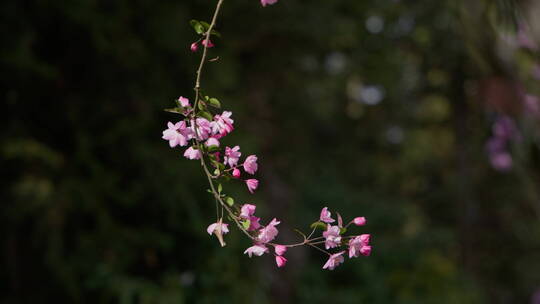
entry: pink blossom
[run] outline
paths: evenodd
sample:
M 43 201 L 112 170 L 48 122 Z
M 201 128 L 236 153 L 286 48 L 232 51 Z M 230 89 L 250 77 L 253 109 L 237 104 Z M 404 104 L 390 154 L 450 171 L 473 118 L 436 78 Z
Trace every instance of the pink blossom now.
M 366 224 L 366 220 L 365 217 L 355 217 L 353 221 L 356 226 L 362 226 Z
M 282 255 L 287 251 L 287 247 L 283 245 L 275 245 L 275 253 L 280 256 Z
M 199 159 L 200 159 L 201 155 L 200 151 L 197 149 L 192 148 L 194 147 L 190 147 L 185 151 L 184 156 L 187 158 L 192 160 Z
M 182 107 L 189 107 L 190 105 L 189 99 L 182 96 L 181 95 L 178 99 L 178 101 Z
M 369 256 L 371 253 L 371 248 L 372 250 L 371 246 L 367 245 L 366 246 L 362 246 L 360 249 L 360 253 L 364 256 Z
M 233 131 L 234 129 L 233 125 L 234 121 L 230 118 L 233 112 L 225 111 L 220 115 L 216 115 L 215 114 L 214 119 L 211 123 L 212 130 L 213 134 L 220 134 L 220 136 L 224 136 Z
M 220 146 L 220 144 L 219 140 L 214 137 L 210 137 L 210 139 L 209 137 L 205 144 L 208 147 L 213 147 L 211 146 L 218 147 Z
M 178 145 L 181 146 L 186 146 L 190 135 L 190 131 L 186 127 L 185 121 L 181 121 L 175 124 L 168 122 L 168 129 L 164 130 L 162 138 L 169 141 L 170 148 L 172 148 Z
M 327 224 L 327 230 L 323 232 L 323 237 L 325 237 L 325 248 L 328 249 L 336 247 L 340 244 L 341 240 L 340 232 L 340 228 L 337 226 L 332 226 L 329 224 Z
M 320 221 L 327 223 L 331 223 L 335 221 L 335 220 L 331 218 L 331 213 L 329 212 L 327 207 L 325 207 L 321 210 L 320 217 Z
M 228 166 L 232 167 L 236 166 L 239 159 L 241 155 L 240 148 L 239 146 L 232 147 L 234 148 L 226 147 L 225 150 L 224 163 L 230 165 Z
M 252 255 L 252 254 L 256 256 L 260 256 L 269 251 L 267 247 L 263 245 L 258 244 L 247 248 L 244 252 L 244 254 L 248 254 L 248 255 L 251 259 Z
M 210 123 L 207 119 L 203 118 L 198 118 L 194 121 L 193 119 L 191 122 L 191 128 L 193 136 L 192 135 L 193 138 L 196 133 L 198 141 L 199 140 L 205 140 L 210 136 L 211 132 L 211 127 Z M 196 131 L 195 128 L 195 124 L 196 126 Z
M 215 234 L 219 241 L 221 246 L 224 247 L 226 244 L 223 239 L 223 235 L 229 232 L 228 228 L 228 224 L 223 224 L 221 218 L 219 221 L 208 226 L 207 231 L 210 235 Z
M 249 155 L 244 162 L 243 166 L 245 171 L 253 175 L 257 171 L 258 167 L 257 162 L 257 156 L 253 155 Z
M 250 223 L 250 225 L 247 230 L 249 231 L 253 231 L 257 230 L 261 227 L 260 222 L 259 224 L 260 218 L 259 217 L 251 216 L 249 217 Z
M 241 208 L 241 210 L 240 217 L 244 218 L 248 218 L 252 216 L 255 212 L 256 208 L 256 206 L 251 204 L 244 204 Z
M 249 191 L 253 194 L 254 192 L 254 190 L 256 190 L 258 186 L 258 180 L 256 179 L 249 179 L 245 181 Z
M 235 168 L 232 173 L 232 176 L 235 178 L 239 178 L 241 175 L 241 173 L 239 169 Z
M 287 261 L 287 259 L 285 257 L 281 256 L 276 256 L 275 258 L 277 266 L 280 268 L 284 266 L 285 266 L 285 265 Z
M 344 257 L 342 256 L 345 252 L 346 251 L 342 251 L 335 254 L 330 255 L 330 256 L 327 262 L 324 264 L 323 269 L 333 270 L 340 264 L 344 262 Z
M 368 245 L 370 241 L 370 235 L 368 234 L 362 234 L 362 235 L 352 238 L 349 242 L 349 258 L 356 257 L 360 256 L 358 255 L 360 254 L 365 255 L 366 251 L 368 256 L 371 250 L 371 246 L 368 246 Z
M 261 3 L 264 8 L 267 5 L 271 5 L 277 2 L 279 0 L 261 0 Z
M 361 241 L 365 243 L 366 245 L 369 244 L 370 240 L 370 234 L 363 234 L 359 236 Z
M 196 52 L 198 49 L 198 44 L 199 43 L 195 42 L 191 44 L 190 49 L 192 52 Z
M 207 231 L 209 235 L 212 235 L 214 233 L 218 233 L 225 234 L 229 232 L 228 225 L 229 224 L 218 222 L 217 222 L 208 226 Z
M 204 39 L 204 40 L 200 43 L 204 46 L 208 48 L 210 48 L 214 47 L 214 45 L 211 40 Z
M 261 229 L 258 236 L 257 235 L 257 240 L 262 243 L 267 243 L 271 241 L 277 236 L 278 232 L 278 230 L 274 227 L 281 223 L 275 218 L 267 225 L 267 226 Z

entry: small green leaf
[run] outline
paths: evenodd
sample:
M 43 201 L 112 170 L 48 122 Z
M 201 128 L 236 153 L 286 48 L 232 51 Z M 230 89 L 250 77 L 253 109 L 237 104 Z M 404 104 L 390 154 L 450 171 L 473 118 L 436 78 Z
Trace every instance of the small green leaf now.
M 207 192 L 213 194 L 213 193 L 210 189 L 206 189 Z
M 347 228 L 343 227 L 341 228 L 340 229 L 340 234 L 344 234 L 347 230 Z
M 209 112 L 203 111 L 201 111 L 197 113 L 197 116 L 202 117 L 210 121 L 212 121 L 213 117 L 212 116 Z
M 201 100 L 200 99 L 197 105 L 199 110 L 203 111 L 206 110 L 206 104 Z
M 200 22 L 196 20 L 191 20 L 190 23 L 191 25 L 194 29 L 197 34 L 202 34 L 206 32 L 207 28 Z
M 208 152 L 214 152 L 219 151 L 219 146 L 213 145 L 214 146 L 209 146 L 208 148 Z
M 232 207 L 234 204 L 234 199 L 231 197 L 227 197 L 225 200 L 228 205 Z
M 220 170 L 219 169 L 215 169 L 213 173 L 215 175 L 219 175 L 220 174 Z
M 164 109 L 164 111 L 172 113 L 182 114 L 183 112 L 181 108 L 175 107 L 177 108 L 172 108 Z
M 221 193 L 222 192 L 223 188 L 220 182 L 218 185 L 218 193 Z
M 221 34 L 217 31 L 213 29 L 211 32 L 211 34 L 221 38 Z
M 318 221 L 313 223 L 309 226 L 313 229 L 315 229 L 319 228 L 323 230 L 325 230 L 327 228 L 326 224 L 320 221 Z
M 208 101 L 210 105 L 217 108 L 221 108 L 221 106 L 220 101 L 216 98 L 210 98 Z
M 243 228 L 247 230 L 248 228 L 249 230 L 250 224 L 250 220 L 247 219 L 243 221 L 242 220 L 242 224 Z

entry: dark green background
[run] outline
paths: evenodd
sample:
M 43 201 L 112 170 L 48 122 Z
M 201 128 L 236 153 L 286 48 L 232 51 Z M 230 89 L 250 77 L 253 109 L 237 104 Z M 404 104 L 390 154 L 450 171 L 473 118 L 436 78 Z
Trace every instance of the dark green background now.
M 160 136 L 168 121 L 179 119 L 161 109 L 173 106 L 178 95 L 193 97 L 194 72 L 200 55 L 189 52 L 189 44 L 198 38 L 189 25 L 189 19 L 210 20 L 215 0 L 58 1 L 44 0 L 5 0 L 0 3 L 1 130 L 0 303 L 527 303 L 540 285 L 540 255 L 538 125 L 525 118 L 517 100 L 503 100 L 503 109 L 490 106 L 488 83 L 504 91 L 507 83 L 519 83 L 531 92 L 538 93 L 538 84 L 523 73 L 539 58 L 534 52 L 520 49 L 503 59 L 497 51 L 498 33 L 513 33 L 533 1 L 333 0 L 283 1 L 263 9 L 257 0 L 226 0 L 217 26 L 223 36 L 209 56 L 220 56 L 219 62 L 209 63 L 203 77 L 203 88 L 234 113 L 236 131 L 222 142 L 227 145 L 241 145 L 244 155 L 259 155 L 261 188 L 251 197 L 243 187 L 227 186 L 238 202 L 255 203 L 265 222 L 273 217 L 282 218 L 280 242 L 296 241 L 292 228 L 306 229 L 325 205 L 347 217 L 366 216 L 369 224 L 356 231 L 372 233 L 373 256 L 350 260 L 332 272 L 321 269 L 327 257 L 306 248 L 289 251 L 287 268 L 277 269 L 270 255 L 250 259 L 241 253 L 251 244 L 235 228 L 227 237 L 228 246 L 223 248 L 204 230 L 214 219 L 214 205 L 198 162 L 186 160 L 179 149 L 170 149 Z M 495 117 L 504 113 L 517 120 L 522 138 L 512 146 L 515 167 L 507 173 L 491 169 L 485 147 Z M 382 87 L 385 97 L 375 106 L 357 101 L 360 84 Z M 369 32 L 365 23 L 375 15 L 385 22 L 381 33 Z

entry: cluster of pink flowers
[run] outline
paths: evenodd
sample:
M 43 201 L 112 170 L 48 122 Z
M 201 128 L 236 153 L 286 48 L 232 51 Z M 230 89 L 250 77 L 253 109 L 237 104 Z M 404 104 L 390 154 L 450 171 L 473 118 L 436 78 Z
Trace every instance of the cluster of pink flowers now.
M 222 184 L 218 182 L 224 180 L 241 180 L 242 174 L 254 175 L 258 170 L 258 159 L 256 155 L 249 155 L 241 162 L 242 153 L 239 145 L 222 147 L 221 140 L 235 129 L 231 111 L 225 111 L 212 115 L 209 111 L 208 105 L 217 108 L 221 107 L 219 100 L 206 96 L 202 98 L 199 86 L 200 73 L 206 57 L 206 50 L 202 56 L 196 83 L 196 100 L 193 106 L 186 97 L 178 97 L 177 108 L 167 110 L 184 115 L 184 119 L 175 123 L 167 122 L 167 128 L 163 132 L 162 138 L 168 142 L 171 148 L 180 147 L 187 147 L 182 154 L 187 158 L 200 161 L 210 184 L 210 190 L 217 202 L 218 213 L 221 206 L 222 216 L 207 227 L 208 234 L 216 236 L 221 246 L 225 246 L 224 235 L 229 233 L 229 224 L 223 222 L 223 214 L 226 209 L 228 217 L 253 241 L 252 245 L 243 252 L 249 256 L 260 256 L 272 250 L 278 267 L 284 267 L 288 260 L 284 255 L 289 248 L 307 245 L 316 248 L 328 255 L 328 259 L 322 268 L 332 270 L 344 261 L 344 253 L 348 252 L 349 258 L 371 255 L 370 234 L 343 236 L 349 225 L 363 226 L 367 223 L 365 217 L 357 217 L 344 226 L 341 216 L 337 212 L 337 222 L 326 206 L 322 209 L 319 220 L 312 224 L 313 231 L 307 236 L 300 232 L 304 238 L 302 242 L 288 245 L 273 243 L 279 232 L 277 227 L 281 222 L 275 218 L 263 226 L 260 217 L 255 216 L 256 206 L 252 204 L 235 205 L 233 198 L 224 194 Z M 191 51 L 196 52 L 200 44 L 206 49 L 215 46 L 209 38 L 211 34 L 220 36 L 213 28 L 222 1 L 218 1 L 212 24 L 200 21 L 192 20 L 191 24 L 202 37 L 190 46 Z M 256 178 L 248 178 L 243 180 L 249 192 L 253 194 L 260 184 Z M 325 228 L 321 236 L 311 238 L 318 227 Z M 260 0 L 263 7 L 277 2 L 279 0 Z M 343 249 L 335 253 L 326 251 L 333 248 Z M 210 173 L 208 164 L 214 167 L 214 172 Z M 324 249 L 318 248 L 324 244 Z
M 248 231 L 253 231 L 253 238 L 254 244 L 243 252 L 250 257 L 254 256 L 261 256 L 266 253 L 270 252 L 268 246 L 273 246 L 275 259 L 277 266 L 282 268 L 287 263 L 287 259 L 283 256 L 288 247 L 294 247 L 304 245 L 308 245 L 315 246 L 322 241 L 319 240 L 324 238 L 325 249 L 329 249 L 344 246 L 348 246 L 348 254 L 349 258 L 353 258 L 361 256 L 369 256 L 371 253 L 370 238 L 370 234 L 363 234 L 354 236 L 344 237 L 341 235 L 343 230 L 350 225 L 362 226 L 366 224 L 366 219 L 363 217 L 357 217 L 344 227 L 342 221 L 341 217 L 338 213 L 338 225 L 330 225 L 335 222 L 326 206 L 321 211 L 319 222 L 327 224 L 327 229 L 323 233 L 321 237 L 311 239 L 306 237 L 304 242 L 290 245 L 276 244 L 271 242 L 275 239 L 279 232 L 276 227 L 281 222 L 274 218 L 266 227 L 259 224 L 260 218 L 254 216 L 256 206 L 250 204 L 246 204 L 241 207 L 240 217 L 248 222 L 249 226 Z M 347 250 L 343 250 L 333 254 L 329 253 L 329 258 L 322 268 L 332 270 L 344 261 L 343 255 Z M 343 238 L 348 238 L 348 242 L 343 242 Z
M 176 123 L 168 122 L 167 127 L 163 132 L 162 138 L 168 141 L 171 148 L 189 146 L 184 152 L 184 157 L 193 160 L 202 158 L 202 153 L 195 141 L 204 142 L 204 146 L 211 152 L 214 158 L 218 161 L 221 154 L 221 151 L 214 151 L 221 146 L 220 140 L 225 136 L 234 130 L 234 120 L 231 119 L 232 113 L 228 111 L 224 111 L 220 114 L 216 114 L 211 121 L 201 117 L 193 118 L 191 114 L 193 110 L 188 99 L 184 97 L 179 97 L 178 102 L 182 107 L 186 119 Z M 236 179 L 241 178 L 241 172 L 239 168 L 243 168 L 246 173 L 253 175 L 258 171 L 257 156 L 253 155 L 247 156 L 243 163 L 239 165 L 239 161 L 242 154 L 238 145 L 231 148 L 227 146 L 223 151 L 223 164 L 229 167 L 223 170 L 223 174 L 228 175 Z M 258 188 L 259 180 L 251 178 L 244 181 L 249 191 L 252 193 Z

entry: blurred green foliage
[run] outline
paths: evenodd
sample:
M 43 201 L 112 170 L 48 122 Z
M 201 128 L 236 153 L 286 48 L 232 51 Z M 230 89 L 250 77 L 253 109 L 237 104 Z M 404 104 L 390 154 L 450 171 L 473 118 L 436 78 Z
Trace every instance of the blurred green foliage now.
M 219 98 L 225 108 L 234 112 L 236 131 L 223 142 L 228 145 L 240 144 L 244 153 L 259 155 L 261 186 L 256 196 L 248 196 L 243 188 L 230 187 L 238 202 L 257 203 L 263 217 L 284 219 L 280 229 L 283 242 L 296 240 L 291 229 L 308 227 L 325 205 L 347 217 L 366 216 L 369 224 L 362 230 L 373 234 L 373 256 L 349 261 L 331 273 L 321 269 L 326 257 L 305 249 L 289 252 L 287 269 L 276 269 L 270 256 L 250 259 L 241 253 L 250 243 L 235 230 L 227 236 L 228 247 L 222 248 L 204 230 L 213 221 L 214 207 L 198 164 L 185 159 L 160 138 L 167 121 L 178 118 L 165 111 L 179 95 L 191 96 L 198 55 L 190 53 L 189 44 L 198 38 L 189 25 L 190 19 L 209 20 L 215 1 L 98 1 L 4 0 L 0 5 L 2 41 L 0 53 L 2 103 L 0 141 L 2 191 L 0 293 L 2 303 L 64 302 L 69 303 L 380 303 L 525 303 L 540 285 L 539 164 L 534 128 L 521 127 L 525 140 L 518 145 L 515 169 L 505 174 L 491 169 L 483 146 L 490 133 L 493 111 L 484 105 L 478 90 L 482 81 L 495 76 L 525 82 L 529 90 L 539 93 L 535 83 L 520 76 L 538 59 L 534 53 L 520 53 L 511 69 L 494 51 L 499 30 L 513 31 L 522 1 L 361 1 L 345 0 L 283 1 L 263 9 L 257 1 L 226 0 L 217 26 L 224 39 L 216 39 L 211 55 L 220 59 L 208 65 L 202 81 L 207 93 Z

